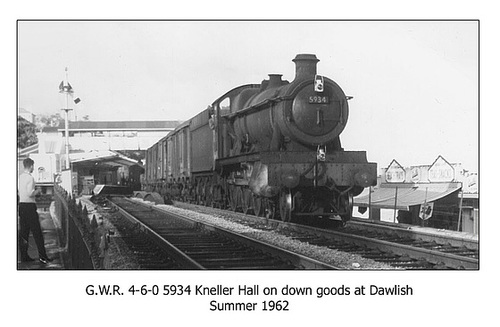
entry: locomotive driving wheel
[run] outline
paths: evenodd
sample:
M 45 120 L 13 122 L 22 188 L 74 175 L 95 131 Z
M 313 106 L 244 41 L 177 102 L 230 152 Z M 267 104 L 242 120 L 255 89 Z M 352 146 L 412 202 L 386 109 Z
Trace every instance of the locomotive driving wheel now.
M 196 192 L 196 200 L 195 204 L 199 205 L 203 205 L 204 203 L 204 186 L 205 188 L 203 181 L 199 181 L 201 182 L 197 185 Z
M 342 196 L 342 206 L 345 211 L 345 213 L 341 215 L 340 214 L 343 224 L 343 225 L 352 218 L 353 205 L 354 201 L 353 200 L 353 196 L 351 192 L 349 192 L 344 196 Z
M 252 199 L 253 203 L 254 215 L 261 217 L 264 216 L 264 204 L 262 198 L 257 196 L 252 193 Z
M 264 198 L 263 197 L 264 214 L 267 219 L 275 219 L 276 217 L 276 202 L 274 199 Z
M 212 199 L 212 207 L 217 208 L 221 208 L 222 204 L 222 188 L 218 185 L 214 185 L 212 191 L 213 196 Z
M 233 185 L 230 189 L 230 206 L 231 210 L 236 212 L 240 207 L 241 209 L 241 204 L 242 192 L 241 187 Z
M 252 193 L 250 189 L 248 188 L 242 188 L 241 199 L 241 205 L 243 213 L 247 214 L 251 214 L 250 213 L 253 209 Z
M 206 184 L 205 189 L 204 195 L 205 193 L 204 200 L 204 206 L 212 206 L 212 202 L 213 198 L 211 186 L 208 184 Z
M 291 222 L 292 214 L 292 197 L 290 188 L 285 190 L 281 192 L 280 191 L 279 200 L 279 205 L 281 220 L 285 222 Z
M 228 189 L 229 191 L 229 209 L 232 211 L 236 211 L 237 203 L 237 199 L 235 198 L 236 192 L 236 188 L 234 185 L 230 185 Z

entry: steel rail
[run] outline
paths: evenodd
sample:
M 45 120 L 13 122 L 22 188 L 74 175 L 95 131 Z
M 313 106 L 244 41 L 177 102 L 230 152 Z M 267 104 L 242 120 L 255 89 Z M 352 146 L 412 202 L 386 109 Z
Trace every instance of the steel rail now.
M 317 235 L 358 245 L 362 245 L 371 248 L 379 249 L 378 250 L 412 258 L 418 260 L 424 259 L 433 264 L 443 264 L 451 268 L 458 269 L 478 269 L 479 264 L 478 259 L 462 256 L 452 254 L 434 250 L 407 245 L 403 244 L 356 235 L 339 232 L 340 231 L 325 230 L 314 227 L 300 225 L 289 223 L 288 228 L 298 231 L 302 231 L 306 230 Z
M 301 232 L 306 232 L 332 239 L 337 240 L 356 245 L 360 245 L 386 252 L 402 256 L 408 256 L 413 259 L 418 260 L 424 259 L 433 264 L 441 264 L 454 269 L 468 269 L 477 270 L 479 267 L 479 260 L 477 259 L 424 248 L 382 240 L 330 230 L 322 229 L 315 227 L 292 223 L 284 222 L 277 220 L 269 220 L 265 218 L 234 212 L 230 213 L 239 215 L 243 218 L 261 222 L 266 222 L 274 224 L 276 226 L 285 226 L 291 230 Z M 421 233 L 411 230 L 407 232 L 415 233 L 416 237 L 420 238 Z M 427 240 L 435 241 L 431 234 L 427 234 Z M 446 244 L 447 237 L 441 237 L 441 241 Z M 392 232 L 393 228 L 391 225 L 390 229 Z
M 334 266 L 284 249 L 268 243 L 264 242 L 239 234 L 233 232 L 224 228 L 205 222 L 201 222 L 163 209 L 158 207 L 147 204 L 143 204 L 149 207 L 153 210 L 163 213 L 167 213 L 179 219 L 196 224 L 197 227 L 209 231 L 213 231 L 222 234 L 239 242 L 267 253 L 278 256 L 289 261 L 296 266 L 305 268 L 306 269 L 327 269 L 338 270 L 339 267 Z
M 227 237 L 235 239 L 236 241 L 270 254 L 278 256 L 291 262 L 293 265 L 307 269 L 332 269 L 337 270 L 339 268 L 317 260 L 280 248 L 271 244 L 256 240 L 246 236 L 238 234 L 221 227 L 205 222 L 202 223 L 196 222 L 200 228 L 222 234 Z M 153 210 L 159 211 L 164 213 L 167 212 L 168 214 L 180 219 L 191 219 L 159 208 L 153 207 Z
M 434 232 L 429 232 L 419 226 L 409 225 L 407 224 L 389 225 L 389 223 L 376 223 L 368 221 L 362 221 L 358 219 L 353 219 L 347 223 L 354 228 L 359 229 L 367 229 L 380 231 L 384 232 L 390 230 L 390 232 L 398 236 L 407 237 L 412 239 L 433 242 L 444 245 L 448 244 L 454 247 L 464 247 L 471 250 L 478 250 L 478 241 L 477 237 L 473 236 L 460 237 L 456 235 L 446 235 L 446 229 L 438 233 Z
M 307 269 L 320 269 L 339 270 L 340 268 L 300 254 L 295 253 L 285 249 L 242 235 L 238 234 L 226 229 L 206 222 L 202 222 L 149 204 L 145 203 L 134 202 L 129 199 L 126 200 L 129 201 L 139 206 L 143 206 L 162 214 L 167 214 L 194 226 L 196 228 L 218 233 L 234 240 L 239 243 L 240 243 L 290 262 L 295 266 Z M 207 269 L 189 257 L 142 222 L 139 222 L 142 230 L 143 227 L 147 233 L 153 235 L 158 242 L 165 241 L 182 255 L 182 257 L 189 258 L 190 261 L 203 268 L 196 268 L 199 269 Z M 135 217 L 120 208 L 120 212 L 124 212 L 129 217 L 135 220 Z
M 147 234 L 159 247 L 168 252 L 171 257 L 175 260 L 181 264 L 187 269 L 197 269 L 202 270 L 206 269 L 172 244 L 166 240 L 157 233 L 151 228 L 131 214 L 112 201 L 108 201 L 120 212 L 120 214 L 130 221 L 138 225 L 141 231 Z

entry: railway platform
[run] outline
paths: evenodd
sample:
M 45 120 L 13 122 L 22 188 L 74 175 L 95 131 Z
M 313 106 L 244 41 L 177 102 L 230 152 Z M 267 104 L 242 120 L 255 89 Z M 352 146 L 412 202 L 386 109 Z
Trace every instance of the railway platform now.
M 39 207 L 38 212 L 40 218 L 40 222 L 45 244 L 46 251 L 49 258 L 53 259 L 52 262 L 45 264 L 41 263 L 38 259 L 38 251 L 33 237 L 31 232 L 29 238 L 28 255 L 35 260 L 30 262 L 21 262 L 19 249 L 18 248 L 17 263 L 17 270 L 45 270 L 50 269 L 57 270 L 66 268 L 63 255 L 64 252 L 62 248 L 61 250 L 59 237 L 55 223 L 49 211 Z
M 445 229 L 440 229 L 428 227 L 424 227 L 413 225 L 406 225 L 408 230 L 412 230 L 418 232 L 422 234 L 433 235 L 446 236 L 450 238 L 460 239 L 474 241 L 478 242 L 478 235 L 466 232 L 456 231 Z
M 401 223 L 396 223 L 380 221 L 369 220 L 364 218 L 353 217 L 351 221 L 361 223 L 375 224 L 389 226 L 395 226 L 403 229 L 410 230 L 417 232 L 421 234 L 431 235 L 438 236 L 445 236 L 450 238 L 467 240 L 472 241 L 478 241 L 478 235 L 467 232 L 448 230 L 450 229 L 441 229 Z

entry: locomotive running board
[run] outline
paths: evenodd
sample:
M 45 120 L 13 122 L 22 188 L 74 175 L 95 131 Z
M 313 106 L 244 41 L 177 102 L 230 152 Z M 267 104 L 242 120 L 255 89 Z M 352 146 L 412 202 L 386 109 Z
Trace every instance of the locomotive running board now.
M 272 163 L 310 163 L 316 161 L 316 152 L 311 152 L 297 151 L 291 152 L 269 151 L 264 151 L 260 152 L 256 152 L 248 154 L 242 154 L 226 158 L 216 159 L 216 166 L 223 166 L 236 164 L 244 162 L 251 162 L 260 161 L 265 164 Z M 331 163 L 354 163 L 358 164 L 363 163 L 368 163 L 365 151 L 335 151 L 327 154 L 325 160 Z

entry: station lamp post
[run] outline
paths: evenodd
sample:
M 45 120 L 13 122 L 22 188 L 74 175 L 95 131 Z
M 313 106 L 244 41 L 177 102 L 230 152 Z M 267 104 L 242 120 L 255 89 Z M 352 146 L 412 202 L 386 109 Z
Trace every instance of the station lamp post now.
M 59 93 L 65 94 L 65 108 L 60 109 L 65 112 L 65 150 L 66 162 L 65 167 L 67 170 L 70 169 L 69 145 L 69 134 L 68 119 L 69 111 L 74 110 L 69 107 L 69 100 L 71 95 L 71 98 L 73 94 L 73 90 L 71 86 L 68 81 L 68 69 L 66 66 L 65 70 L 66 74 L 66 78 L 60 83 L 59 88 Z

